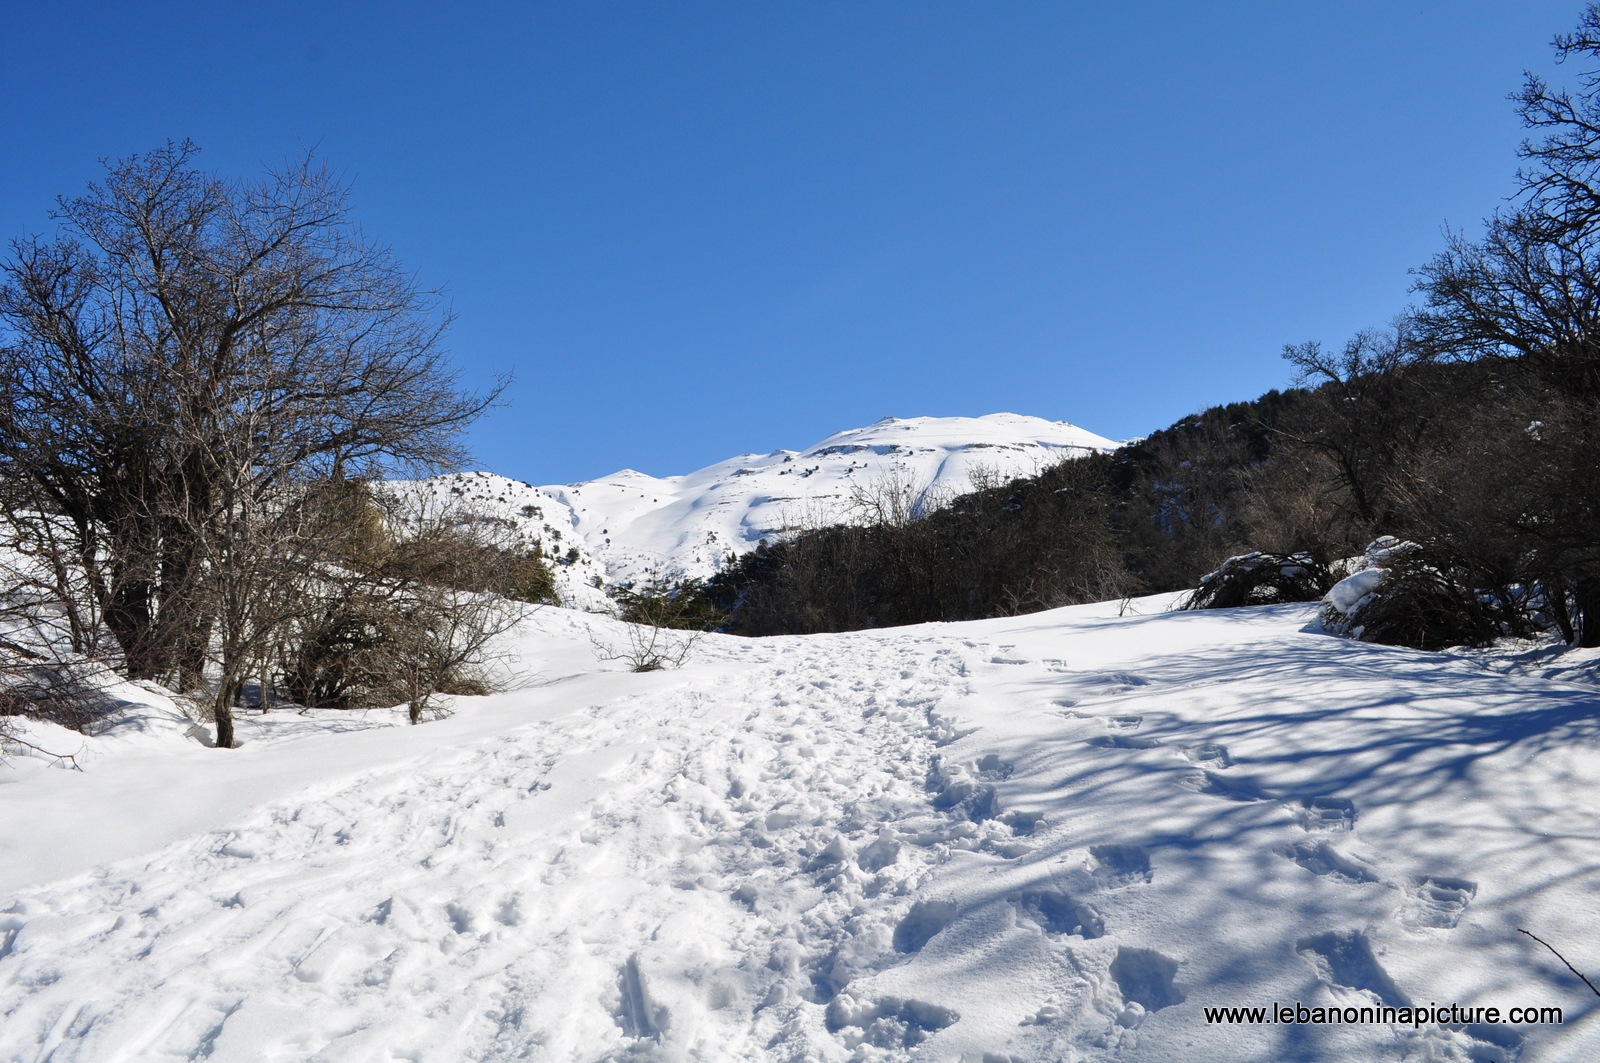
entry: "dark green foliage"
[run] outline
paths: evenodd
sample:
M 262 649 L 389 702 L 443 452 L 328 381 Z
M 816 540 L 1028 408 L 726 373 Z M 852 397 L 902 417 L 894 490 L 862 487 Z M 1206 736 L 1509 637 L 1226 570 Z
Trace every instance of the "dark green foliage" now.
M 1210 408 L 1119 449 L 1111 457 L 1111 478 L 1116 504 L 1112 522 L 1126 568 L 1141 594 L 1188 588 L 1225 558 L 1259 545 L 1287 552 L 1311 549 L 1321 557 L 1324 543 L 1307 541 L 1307 535 L 1278 536 L 1279 541 L 1261 543 L 1257 519 L 1265 472 L 1281 456 L 1285 446 L 1281 426 L 1304 410 L 1310 398 L 1306 391 L 1271 391 L 1253 401 Z
M 1429 562 L 1442 584 L 1418 570 L 1378 610 L 1363 637 L 1411 645 L 1475 643 L 1488 632 L 1532 634 L 1535 599 L 1543 615 L 1569 630 L 1565 571 L 1600 552 L 1576 484 L 1600 474 L 1599 424 L 1482 363 L 1442 364 L 1417 357 L 1399 332 L 1364 334 L 1333 356 L 1309 346 L 1290 351 L 1311 386 L 1207 410 L 1113 452 L 1069 461 L 1038 475 L 959 496 L 919 516 L 808 530 L 739 558 L 703 588 L 712 604 L 731 615 L 724 630 L 753 635 L 830 631 L 1021 613 L 1084 601 L 1195 588 L 1185 605 L 1202 609 L 1318 599 L 1335 581 L 1333 564 L 1388 533 L 1448 546 L 1434 549 Z M 911 513 L 912 506 L 876 506 L 873 513 Z M 1441 615 L 1453 609 L 1461 621 L 1452 628 Z
M 530 550 L 506 550 L 507 576 L 504 592 L 508 598 L 534 604 L 561 605 L 554 576 L 540 546 L 536 545 Z
M 1326 566 L 1330 558 L 1354 552 L 1374 535 L 1369 528 L 1344 528 L 1317 494 L 1337 493 L 1336 485 L 1321 483 L 1293 432 L 1329 400 L 1309 390 L 1271 391 L 1255 400 L 1208 409 L 1114 452 L 1069 460 L 1040 474 L 959 496 L 917 518 L 813 529 L 743 556 L 708 583 L 706 593 L 732 616 L 726 629 L 742 635 L 817 632 L 1024 613 L 1075 603 L 1189 588 L 1225 559 L 1261 545 L 1282 554 L 1304 555 L 1307 580 L 1281 580 L 1274 600 L 1300 600 L 1331 581 Z M 912 507 L 876 506 L 872 512 L 912 512 Z
M 618 603 L 620 619 L 631 623 L 671 629 L 705 631 L 717 630 L 726 623 L 728 615 L 709 598 L 704 582 L 693 579 L 673 581 L 656 575 L 642 584 L 628 584 L 614 590 L 610 596 Z

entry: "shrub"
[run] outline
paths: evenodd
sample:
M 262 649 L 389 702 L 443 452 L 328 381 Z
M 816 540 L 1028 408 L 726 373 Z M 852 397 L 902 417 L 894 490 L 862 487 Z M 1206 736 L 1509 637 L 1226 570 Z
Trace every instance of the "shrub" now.
M 1368 547 L 1365 568 L 1334 585 L 1325 596 L 1321 619 L 1324 630 L 1362 641 L 1434 651 L 1460 645 L 1485 647 L 1503 635 L 1532 635 L 1532 624 L 1518 604 L 1479 591 L 1470 584 L 1462 567 L 1441 555 L 1439 548 L 1384 537 Z
M 724 629 L 734 634 L 759 635 L 813 633 L 1018 614 L 1123 596 L 1131 584 L 1110 524 L 1113 505 L 1110 457 L 1096 455 L 1063 461 L 1032 476 L 1002 483 L 987 477 L 970 493 L 941 499 L 894 479 L 880 490 L 858 493 L 855 514 L 861 523 L 806 528 L 742 556 L 717 574 L 704 589 L 712 603 L 732 615 Z
M 1306 553 L 1288 554 L 1254 552 L 1228 558 L 1217 568 L 1201 578 L 1200 585 L 1181 602 L 1179 609 L 1211 609 L 1320 600 L 1336 582 L 1330 569 Z
M 611 596 L 618 606 L 618 616 L 626 622 L 661 628 L 704 631 L 716 630 L 728 620 L 727 613 L 717 607 L 708 595 L 704 582 L 697 579 L 670 581 L 653 572 L 650 579 L 641 584 L 627 583 L 613 590 Z
M 622 660 L 635 672 L 646 672 L 682 666 L 703 634 L 720 628 L 729 617 L 710 600 L 703 582 L 695 579 L 672 581 L 652 572 L 650 579 L 641 584 L 628 583 L 611 591 L 621 619 L 627 622 L 626 646 L 618 646 L 593 638 L 593 647 L 600 660 Z
M 284 679 L 293 698 L 308 707 L 363 708 L 409 703 L 414 723 L 431 711 L 433 694 L 484 694 L 491 689 L 484 669 L 494 658 L 489 645 L 527 611 L 527 605 L 554 599 L 553 579 L 540 551 L 506 539 L 500 524 L 478 512 L 452 505 L 440 510 L 405 496 L 368 494 L 367 507 L 387 506 L 380 520 L 356 522 L 363 530 L 358 549 L 348 549 L 318 582 L 319 609 L 297 620 L 289 641 L 292 651 Z

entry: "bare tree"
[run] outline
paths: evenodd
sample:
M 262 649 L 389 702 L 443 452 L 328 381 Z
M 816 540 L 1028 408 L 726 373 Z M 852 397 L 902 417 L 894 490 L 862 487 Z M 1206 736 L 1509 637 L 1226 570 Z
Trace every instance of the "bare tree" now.
M 195 169 L 196 146 L 184 141 L 109 164 L 106 179 L 82 197 L 58 200 L 59 236 L 15 241 L 0 275 L 0 478 L 17 497 L 14 521 L 57 530 L 99 616 L 114 635 L 129 677 L 156 678 L 176 673 L 181 689 L 198 689 L 223 601 L 242 601 L 246 586 L 223 587 L 218 579 L 245 579 L 236 564 L 295 507 L 287 501 L 299 485 L 395 465 L 442 468 L 461 458 L 455 435 L 494 399 L 460 393 L 439 342 L 450 316 L 383 247 L 367 239 L 350 218 L 347 186 L 309 154 L 251 181 L 228 181 Z
M 1538 576 L 1550 580 L 1563 600 L 1570 586 L 1575 608 L 1577 642 L 1600 647 L 1600 488 L 1600 468 L 1592 464 L 1600 437 L 1600 285 L 1600 5 L 1588 5 L 1575 32 L 1555 38 L 1557 59 L 1587 64 L 1578 72 L 1576 92 L 1557 90 L 1531 74 L 1516 99 L 1525 125 L 1543 137 L 1523 142 L 1520 195 L 1508 209 L 1488 219 L 1483 236 L 1475 241 L 1453 233 L 1445 250 L 1419 270 L 1418 289 L 1426 295 L 1427 308 L 1417 316 L 1418 335 L 1435 358 L 1482 361 L 1501 370 L 1515 387 L 1552 411 L 1536 419 L 1565 429 L 1544 434 L 1542 473 L 1523 482 L 1521 511 L 1544 518 L 1523 520 L 1522 548 L 1538 556 Z M 1557 493 L 1544 496 L 1534 489 L 1541 481 Z
M 904 463 L 897 462 L 868 483 L 853 483 L 848 508 L 850 522 L 868 526 L 903 528 L 937 510 L 951 497 L 950 492 L 942 491 L 933 481 L 921 482 Z

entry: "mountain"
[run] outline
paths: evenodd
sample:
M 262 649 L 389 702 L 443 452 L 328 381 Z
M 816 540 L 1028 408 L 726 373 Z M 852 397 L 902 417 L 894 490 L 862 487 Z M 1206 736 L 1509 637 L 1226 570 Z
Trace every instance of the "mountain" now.
M 602 583 L 647 579 L 653 571 L 670 576 L 710 577 L 728 558 L 803 524 L 847 521 L 861 510 L 861 503 L 888 492 L 931 501 L 970 490 L 975 482 L 1027 475 L 1071 455 L 1113 449 L 1118 443 L 1068 423 L 1000 412 L 983 417 L 887 418 L 869 426 L 837 433 L 804 450 L 740 455 L 687 474 L 658 478 L 631 469 L 570 485 L 537 487 L 485 472 L 454 474 L 417 482 L 417 488 L 442 499 L 451 494 L 514 524 L 522 538 L 556 560 L 558 582 L 571 603 L 581 607 L 602 604 L 595 577 Z

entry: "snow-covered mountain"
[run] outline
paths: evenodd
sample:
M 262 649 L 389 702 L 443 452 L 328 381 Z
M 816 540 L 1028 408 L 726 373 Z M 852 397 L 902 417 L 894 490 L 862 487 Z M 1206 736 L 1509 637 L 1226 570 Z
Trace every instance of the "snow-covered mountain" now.
M 628 469 L 584 483 L 537 487 L 485 472 L 454 474 L 424 481 L 418 486 L 439 497 L 454 495 L 514 522 L 523 538 L 559 561 L 557 575 L 564 594 L 577 606 L 594 604 L 596 575 L 604 582 L 639 580 L 655 572 L 673 576 L 709 577 L 727 558 L 804 523 L 840 522 L 853 517 L 853 498 L 885 484 L 936 499 L 970 490 L 976 481 L 1028 475 L 1067 456 L 1115 448 L 1116 442 L 1068 423 L 1000 412 L 982 417 L 886 418 L 870 426 L 836 433 L 805 450 L 740 455 L 687 474 L 660 478 Z

